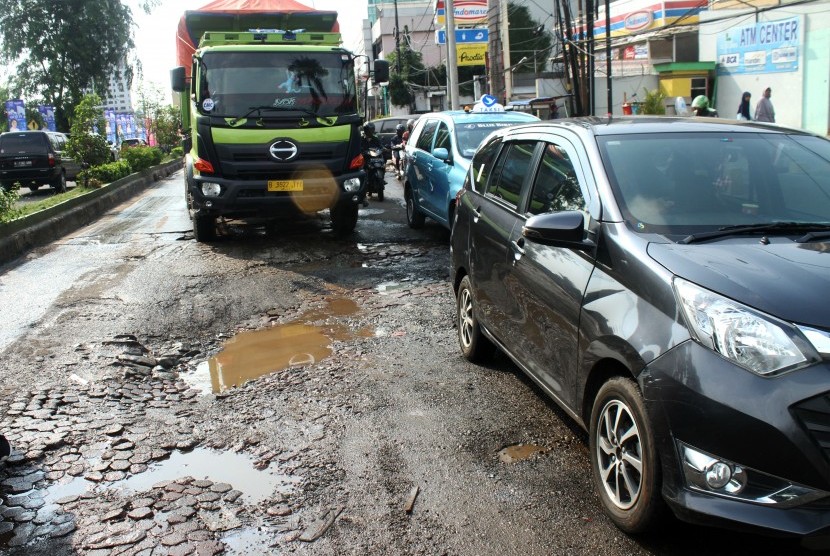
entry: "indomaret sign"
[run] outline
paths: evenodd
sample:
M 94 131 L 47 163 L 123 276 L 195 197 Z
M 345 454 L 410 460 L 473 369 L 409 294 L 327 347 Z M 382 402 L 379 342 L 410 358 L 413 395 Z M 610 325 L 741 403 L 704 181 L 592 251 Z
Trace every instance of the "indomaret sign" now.
M 488 8 L 486 0 L 459 0 L 453 3 L 454 11 L 454 17 L 456 25 L 482 25 L 487 23 L 487 18 Z M 445 7 L 444 0 L 436 0 L 435 15 L 435 21 L 437 25 L 445 25 Z

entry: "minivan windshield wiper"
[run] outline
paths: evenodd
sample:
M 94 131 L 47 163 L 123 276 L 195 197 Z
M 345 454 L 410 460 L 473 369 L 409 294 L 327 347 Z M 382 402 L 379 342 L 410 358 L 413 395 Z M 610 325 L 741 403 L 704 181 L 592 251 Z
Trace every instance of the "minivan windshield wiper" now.
M 692 234 L 679 241 L 678 243 L 687 244 L 724 237 L 747 234 L 772 232 L 782 234 L 786 234 L 808 232 L 817 232 L 830 231 L 830 223 L 786 222 L 771 222 L 769 223 L 761 223 L 742 225 L 725 226 L 714 231 Z
M 250 107 L 248 112 L 241 116 L 234 118 L 229 121 L 230 125 L 236 125 L 239 121 L 247 118 L 255 113 L 258 115 L 263 111 L 298 111 L 315 117 L 319 116 L 316 112 L 306 108 L 300 107 L 289 107 L 265 105 Z

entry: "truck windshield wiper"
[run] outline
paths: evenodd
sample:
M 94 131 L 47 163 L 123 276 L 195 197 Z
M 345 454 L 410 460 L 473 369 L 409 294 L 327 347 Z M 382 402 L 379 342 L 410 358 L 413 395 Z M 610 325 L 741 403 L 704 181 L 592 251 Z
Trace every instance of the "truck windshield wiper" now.
M 692 234 L 679 241 L 678 243 L 689 244 L 701 241 L 736 235 L 771 232 L 781 233 L 785 234 L 789 233 L 808 232 L 823 232 L 830 231 L 830 223 L 781 222 L 773 222 L 769 223 L 758 223 L 754 224 L 726 226 L 714 231 Z M 798 240 L 807 241 L 813 237 L 808 234 Z
M 258 115 L 263 111 L 282 111 L 286 112 L 293 111 L 298 111 L 315 117 L 319 116 L 316 112 L 306 108 L 300 107 L 289 107 L 279 106 L 264 105 L 260 106 L 250 107 L 248 112 L 241 116 L 234 118 L 229 121 L 230 125 L 236 125 L 239 121 L 247 118 L 255 113 Z M 320 116 L 320 117 L 324 117 L 328 119 L 328 117 Z

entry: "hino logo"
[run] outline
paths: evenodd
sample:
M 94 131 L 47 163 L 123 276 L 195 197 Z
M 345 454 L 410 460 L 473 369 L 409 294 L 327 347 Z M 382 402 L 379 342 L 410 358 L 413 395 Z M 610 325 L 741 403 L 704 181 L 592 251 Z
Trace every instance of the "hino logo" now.
M 269 150 L 272 157 L 278 161 L 283 162 L 287 162 L 296 158 L 299 152 L 298 146 L 294 142 L 284 139 L 278 139 L 270 145 Z

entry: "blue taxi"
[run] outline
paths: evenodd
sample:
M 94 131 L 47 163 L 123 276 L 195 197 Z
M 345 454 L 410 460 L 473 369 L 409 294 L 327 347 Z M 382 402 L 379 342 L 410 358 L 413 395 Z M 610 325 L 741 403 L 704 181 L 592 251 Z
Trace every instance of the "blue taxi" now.
M 481 142 L 492 132 L 510 126 L 537 121 L 537 117 L 526 113 L 507 111 L 492 96 L 486 95 L 469 110 L 448 111 L 425 114 L 419 117 L 405 148 L 406 171 L 404 181 L 404 192 L 407 221 L 411 228 L 421 228 L 428 217 L 451 230 L 457 193 L 462 187 L 472 158 Z

